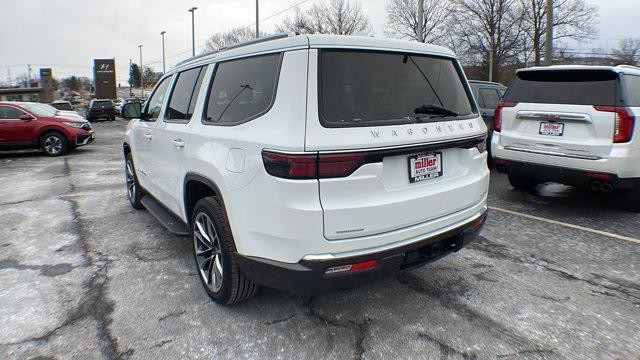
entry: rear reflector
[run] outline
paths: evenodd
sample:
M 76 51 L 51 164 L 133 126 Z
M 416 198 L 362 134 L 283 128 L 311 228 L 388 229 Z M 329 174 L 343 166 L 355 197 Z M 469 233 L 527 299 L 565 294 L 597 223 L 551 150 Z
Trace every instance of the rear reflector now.
M 325 274 L 329 274 L 346 272 L 362 270 L 375 267 L 377 264 L 377 260 L 371 260 L 358 263 L 328 268 L 326 269 Z
M 614 126 L 614 134 L 613 143 L 623 143 L 628 142 L 632 139 L 635 121 L 635 115 L 630 109 L 623 107 L 599 106 L 593 106 L 598 111 L 607 112 L 611 112 L 616 114 Z
M 586 175 L 591 178 L 602 180 L 611 180 L 612 178 L 611 174 L 601 173 L 587 172 Z
M 493 127 L 493 131 L 500 132 L 502 127 L 502 112 L 503 108 L 514 107 L 518 105 L 517 103 L 503 102 L 501 102 L 497 104 L 497 105 L 494 112 Z

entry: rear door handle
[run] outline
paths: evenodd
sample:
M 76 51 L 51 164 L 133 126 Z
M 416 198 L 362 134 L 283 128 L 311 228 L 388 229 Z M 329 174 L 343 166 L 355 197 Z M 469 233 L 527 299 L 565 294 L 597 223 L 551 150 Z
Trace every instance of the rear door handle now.
M 153 137 L 154 136 L 150 133 L 145 133 L 144 136 L 146 141 L 151 141 Z
M 179 139 L 174 139 L 173 142 L 174 146 L 179 149 L 183 148 L 185 146 L 185 142 L 183 140 Z

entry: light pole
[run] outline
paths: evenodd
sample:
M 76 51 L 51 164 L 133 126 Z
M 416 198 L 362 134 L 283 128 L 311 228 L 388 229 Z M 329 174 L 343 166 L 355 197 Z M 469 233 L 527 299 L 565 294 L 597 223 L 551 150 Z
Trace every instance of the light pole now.
M 424 22 L 424 0 L 418 0 L 417 19 L 417 38 L 419 42 L 424 42 L 425 40 L 424 36 L 423 35 L 424 30 L 423 26 Z
M 257 38 L 261 37 L 260 36 L 259 25 L 259 0 L 256 0 L 256 37 Z
M 547 29 L 546 36 L 545 59 L 545 65 L 550 66 L 553 64 L 553 0 L 546 0 L 547 13 L 546 20 Z
M 493 81 L 494 59 L 494 47 L 493 43 L 494 43 L 492 39 L 489 39 L 488 49 L 489 55 L 489 72 L 488 81 L 491 82 Z M 480 39 L 484 39 L 484 35 L 478 31 L 477 35 Z M 484 41 L 481 42 L 484 43 Z
M 192 56 L 195 56 L 195 17 L 194 19 L 195 10 L 197 10 L 197 7 L 193 7 L 188 10 L 190 13 L 191 11 L 192 23 Z
M 140 75 L 141 95 L 141 99 L 145 98 L 144 97 L 144 77 L 143 79 L 144 69 L 142 59 L 142 49 L 143 45 L 138 45 L 140 53 Z
M 166 71 L 165 52 L 165 37 L 166 31 L 162 31 L 160 34 L 162 37 L 162 57 L 163 71 L 163 75 Z

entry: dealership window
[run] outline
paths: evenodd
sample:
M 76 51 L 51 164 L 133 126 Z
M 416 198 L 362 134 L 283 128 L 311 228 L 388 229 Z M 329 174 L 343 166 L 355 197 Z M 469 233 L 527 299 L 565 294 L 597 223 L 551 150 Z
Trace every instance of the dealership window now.
M 184 122 L 189 120 L 193 113 L 203 77 L 206 71 L 206 67 L 199 67 L 179 73 L 173 89 L 167 110 L 165 116 L 165 121 L 173 121 Z
M 281 54 L 277 53 L 223 62 L 218 64 L 211 87 L 207 104 L 205 121 L 207 124 L 236 125 L 256 118 L 267 112 L 271 107 L 275 98 L 281 60 Z

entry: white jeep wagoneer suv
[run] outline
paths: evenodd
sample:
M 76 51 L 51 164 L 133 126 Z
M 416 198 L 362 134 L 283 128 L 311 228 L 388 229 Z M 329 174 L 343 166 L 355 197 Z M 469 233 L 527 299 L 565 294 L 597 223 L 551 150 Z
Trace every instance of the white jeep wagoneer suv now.
M 497 106 L 494 118 L 494 134 L 492 142 L 492 152 L 494 160 L 500 170 L 507 173 L 512 186 L 519 189 L 530 190 L 543 181 L 553 181 L 610 193 L 615 191 L 619 193 L 624 206 L 632 211 L 640 211 L 640 140 L 638 136 L 636 116 L 640 115 L 640 69 L 628 66 L 609 67 L 601 66 L 554 66 L 523 69 L 517 72 L 517 79 L 509 88 L 502 103 Z
M 230 304 L 253 296 L 259 284 L 298 293 L 311 294 L 361 285 L 395 272 L 418 267 L 459 249 L 477 233 L 486 219 L 489 176 L 485 147 L 486 127 L 476 107 L 462 68 L 450 50 L 420 43 L 359 37 L 312 35 L 276 35 L 190 59 L 165 74 L 145 104 L 126 104 L 122 114 L 130 119 L 123 146 L 128 194 L 134 208 L 146 208 L 173 233 L 191 235 L 198 275 L 208 294 L 217 302 Z

